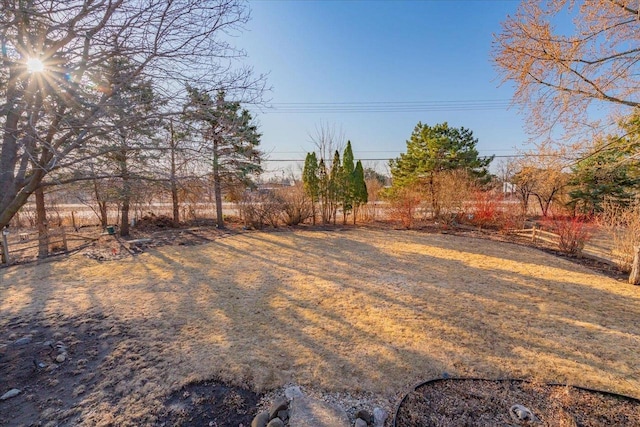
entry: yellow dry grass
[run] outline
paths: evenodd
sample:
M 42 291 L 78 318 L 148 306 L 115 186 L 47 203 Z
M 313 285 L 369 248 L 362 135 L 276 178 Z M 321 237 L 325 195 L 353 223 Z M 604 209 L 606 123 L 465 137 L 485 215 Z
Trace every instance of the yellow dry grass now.
M 504 243 L 460 237 L 413 232 L 358 229 L 346 232 L 308 231 L 243 234 L 192 247 L 164 247 L 128 260 L 100 263 L 78 256 L 59 262 L 0 270 L 0 328 L 12 318 L 28 316 L 58 320 L 62 316 L 103 314 L 113 331 L 135 330 L 135 339 L 123 339 L 103 362 L 101 376 L 81 403 L 104 415 L 103 422 L 118 422 L 131 417 L 141 419 L 172 390 L 190 381 L 214 377 L 262 390 L 292 383 L 329 390 L 367 391 L 390 399 L 411 384 L 447 373 L 457 376 L 514 377 L 563 382 L 640 396 L 640 290 L 534 249 Z

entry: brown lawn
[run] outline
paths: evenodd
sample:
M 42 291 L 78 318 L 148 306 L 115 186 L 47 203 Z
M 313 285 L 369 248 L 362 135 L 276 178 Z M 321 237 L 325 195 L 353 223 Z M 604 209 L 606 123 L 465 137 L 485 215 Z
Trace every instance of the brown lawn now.
M 349 231 L 307 231 L 239 234 L 199 246 L 166 246 L 126 260 L 99 263 L 77 254 L 63 261 L 0 269 L 0 344 L 8 342 L 7 327 L 19 321 L 63 326 L 67 319 L 86 319 L 85 334 L 95 330 L 109 347 L 91 380 L 72 403 L 87 424 L 131 424 L 133 420 L 147 420 L 169 392 L 193 380 L 215 378 L 261 391 L 292 383 L 329 391 L 369 392 L 390 402 L 411 384 L 443 375 L 495 378 L 510 377 L 562 382 L 640 396 L 640 289 L 603 276 L 575 264 L 527 247 L 471 238 L 406 231 L 356 229 Z

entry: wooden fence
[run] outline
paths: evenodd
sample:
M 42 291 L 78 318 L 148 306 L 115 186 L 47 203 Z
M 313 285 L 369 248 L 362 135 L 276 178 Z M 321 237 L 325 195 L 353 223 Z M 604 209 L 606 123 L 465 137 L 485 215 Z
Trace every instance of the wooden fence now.
M 526 229 L 517 229 L 507 230 L 507 234 L 511 234 L 520 236 L 530 238 L 533 243 L 537 242 L 542 241 L 553 244 L 559 246 L 560 242 L 560 236 L 554 233 L 542 230 L 534 226 L 534 227 Z
M 45 235 L 39 235 L 36 233 L 19 233 L 18 238 L 11 241 L 8 238 L 9 233 L 7 229 L 3 230 L 0 248 L 0 262 L 5 265 L 9 265 L 14 261 L 21 259 L 28 258 L 25 254 L 34 253 L 39 257 L 45 251 L 47 256 L 61 253 L 65 253 L 69 251 L 69 242 L 72 241 L 87 243 L 96 239 L 74 234 L 70 234 L 65 231 L 64 227 L 55 228 L 49 229 Z

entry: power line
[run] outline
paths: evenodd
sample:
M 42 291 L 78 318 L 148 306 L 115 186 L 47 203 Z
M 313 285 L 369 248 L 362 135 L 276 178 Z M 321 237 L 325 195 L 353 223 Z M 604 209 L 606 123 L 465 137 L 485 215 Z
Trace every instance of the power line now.
M 298 102 L 272 103 L 269 109 L 262 110 L 262 114 L 280 113 L 301 114 L 316 113 L 394 113 L 448 111 L 485 111 L 506 109 L 511 105 L 511 101 L 507 99 L 495 99 L 493 100 L 418 101 L 375 101 L 363 102 L 359 101 L 345 102 Z
M 478 156 L 479 158 L 483 158 L 485 159 L 490 157 L 499 158 L 512 158 L 535 157 L 561 157 L 563 156 L 552 154 L 514 154 L 512 155 L 492 155 Z M 264 162 L 304 162 L 304 159 L 265 159 Z M 355 160 L 366 161 L 388 161 L 396 159 L 394 158 L 358 158 Z

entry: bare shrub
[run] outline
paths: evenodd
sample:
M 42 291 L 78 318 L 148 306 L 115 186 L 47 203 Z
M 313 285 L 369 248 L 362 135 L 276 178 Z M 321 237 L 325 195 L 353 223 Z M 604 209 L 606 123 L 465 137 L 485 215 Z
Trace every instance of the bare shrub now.
M 619 266 L 625 271 L 630 271 L 633 262 L 634 252 L 634 247 L 640 245 L 640 199 L 636 199 L 630 205 L 625 206 L 609 201 L 603 202 L 603 211 L 600 218 L 600 222 L 604 229 L 611 234 L 613 243 L 612 254 Z
M 439 206 L 437 219 L 450 226 L 460 215 L 465 213 L 467 207 L 466 203 L 473 195 L 475 186 L 473 181 L 467 172 L 462 170 L 441 171 L 436 176 L 439 190 L 438 195 L 438 206 Z
M 273 191 L 269 190 L 261 190 L 259 191 L 245 192 L 241 197 L 238 205 L 240 214 L 245 226 L 257 229 L 263 229 L 267 224 L 275 228 L 279 225 L 283 208 L 283 202 L 279 196 Z
M 389 213 L 390 219 L 401 223 L 403 227 L 409 229 L 414 225 L 417 208 L 420 206 L 421 200 L 419 192 L 409 186 L 398 190 L 388 197 L 390 204 Z
M 279 189 L 276 194 L 281 201 L 282 217 L 284 223 L 290 226 L 300 224 L 312 217 L 313 212 L 311 200 L 305 193 L 302 182 L 297 182 L 295 186 Z
M 543 222 L 543 226 L 559 236 L 559 249 L 564 252 L 569 254 L 580 255 L 584 248 L 585 244 L 589 241 L 592 236 L 591 227 L 585 218 L 580 216 L 567 217 L 554 215 Z
M 360 222 L 372 221 L 378 220 L 379 212 L 379 208 L 378 203 L 380 199 L 380 195 L 384 185 L 377 179 L 373 178 L 374 179 L 367 179 L 366 184 L 368 196 L 368 202 L 360 208 L 358 212 Z

